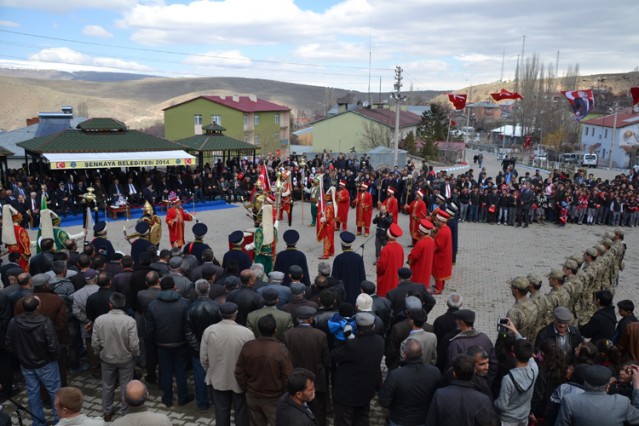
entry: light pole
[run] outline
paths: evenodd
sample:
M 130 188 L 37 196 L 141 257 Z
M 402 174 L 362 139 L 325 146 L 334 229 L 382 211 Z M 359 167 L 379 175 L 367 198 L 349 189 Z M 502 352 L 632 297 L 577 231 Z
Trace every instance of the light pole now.
M 400 122 L 400 109 L 401 102 L 407 98 L 401 95 L 402 68 L 398 66 L 396 68 L 396 82 L 394 86 L 395 92 L 391 96 L 396 102 L 396 114 L 395 118 L 394 141 L 394 165 L 398 165 L 398 160 L 399 142 L 400 134 L 399 130 Z
M 615 146 L 616 126 L 617 116 L 618 110 L 616 102 L 614 106 L 611 110 L 614 111 L 613 124 L 612 137 L 611 142 L 611 146 L 609 154 L 609 162 L 608 166 L 610 170 L 613 166 L 613 155 Z

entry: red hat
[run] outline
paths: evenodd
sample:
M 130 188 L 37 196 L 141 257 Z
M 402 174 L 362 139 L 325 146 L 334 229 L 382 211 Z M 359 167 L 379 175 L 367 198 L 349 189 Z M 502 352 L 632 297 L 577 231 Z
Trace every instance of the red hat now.
M 339 186 L 346 186 L 346 181 L 344 180 L 340 180 L 339 182 Z
M 366 190 L 369 187 L 368 184 L 364 183 L 362 183 L 360 187 L 360 189 Z
M 396 239 L 403 235 L 403 232 L 400 226 L 394 223 L 392 223 L 388 229 L 388 233 L 389 237 Z
M 440 221 L 440 222 L 447 222 L 450 218 L 451 220 L 451 215 L 444 210 L 441 210 L 441 209 L 437 212 L 436 217 L 436 219 Z
M 423 191 L 420 189 L 419 189 L 416 194 L 420 196 L 421 197 L 425 196 L 424 195 Z
M 395 188 L 391 187 L 388 187 L 387 190 L 387 192 L 391 194 L 395 194 L 396 191 Z
M 430 234 L 432 230 L 434 227 L 433 223 L 430 220 L 426 219 L 421 219 L 419 225 L 419 231 L 425 234 Z

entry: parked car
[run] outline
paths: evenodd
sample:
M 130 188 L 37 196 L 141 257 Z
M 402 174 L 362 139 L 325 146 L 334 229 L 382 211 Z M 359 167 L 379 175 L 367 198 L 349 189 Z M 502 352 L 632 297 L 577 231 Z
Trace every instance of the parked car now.
M 584 167 L 595 167 L 596 169 L 598 162 L 598 155 L 596 154 L 586 153 L 582 155 L 581 161 L 581 165 Z

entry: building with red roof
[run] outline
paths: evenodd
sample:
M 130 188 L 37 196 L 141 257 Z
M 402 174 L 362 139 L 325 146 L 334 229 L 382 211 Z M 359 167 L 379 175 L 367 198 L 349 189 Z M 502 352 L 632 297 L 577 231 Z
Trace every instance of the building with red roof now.
M 630 112 L 619 112 L 615 114 L 610 114 L 587 120 L 581 121 L 581 142 L 584 153 L 598 154 L 599 166 L 609 166 L 612 155 L 612 166 L 619 168 L 628 168 L 637 163 L 639 155 L 639 114 Z

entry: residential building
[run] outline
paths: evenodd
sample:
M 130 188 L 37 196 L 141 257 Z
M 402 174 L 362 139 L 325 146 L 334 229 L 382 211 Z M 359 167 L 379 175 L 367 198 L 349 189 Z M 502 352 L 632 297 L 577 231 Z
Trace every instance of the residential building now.
M 290 108 L 276 104 L 253 95 L 243 96 L 200 96 L 164 109 L 165 138 L 175 141 L 204 133 L 203 127 L 214 123 L 226 129 L 226 136 L 260 147 L 263 154 L 280 151 L 282 155 L 287 155 L 290 136 Z
M 637 163 L 639 155 L 639 113 L 620 112 L 615 115 L 611 114 L 587 120 L 581 122 L 581 141 L 583 152 L 597 154 L 600 166 L 609 166 L 612 155 L 612 167 L 627 168 Z

